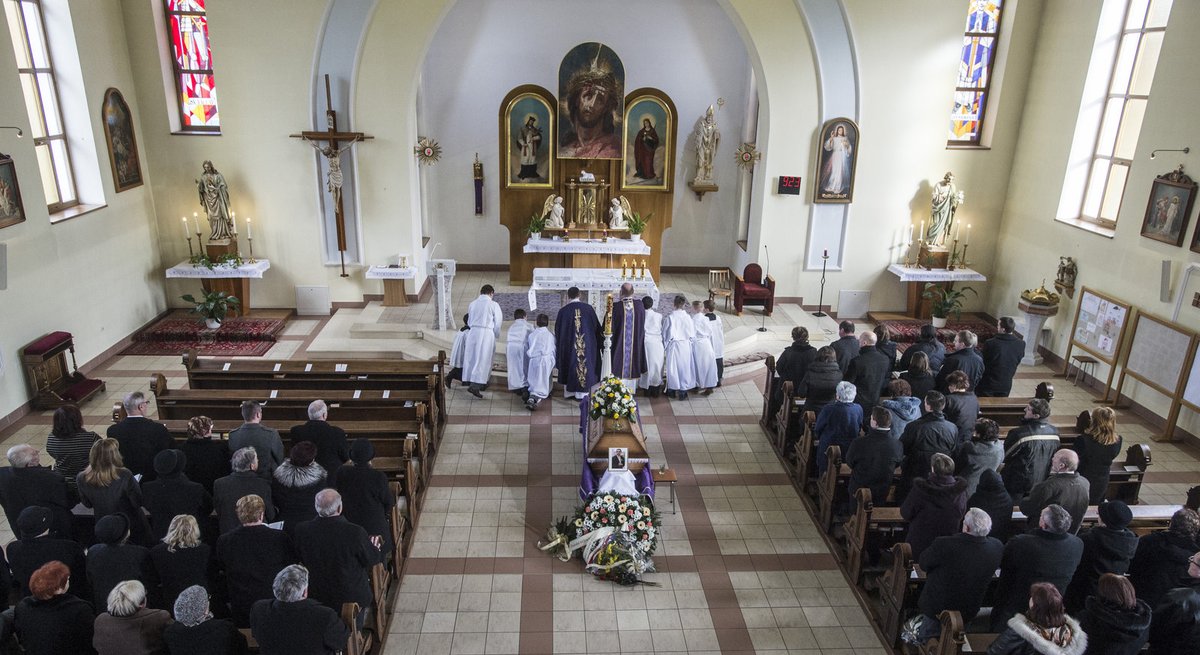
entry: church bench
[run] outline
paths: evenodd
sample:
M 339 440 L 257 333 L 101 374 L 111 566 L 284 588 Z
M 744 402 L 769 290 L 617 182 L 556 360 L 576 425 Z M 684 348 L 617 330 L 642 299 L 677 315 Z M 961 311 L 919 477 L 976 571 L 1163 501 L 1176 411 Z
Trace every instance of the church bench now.
M 349 629 L 351 634 L 347 642 L 346 648 L 343 652 L 344 655 L 367 655 L 375 645 L 374 641 L 376 637 L 370 633 L 360 632 L 357 628 L 357 616 L 364 610 L 356 603 L 345 603 L 339 615 L 341 620 Z M 253 635 L 251 628 L 239 628 L 239 632 L 245 637 L 250 651 L 255 653 L 260 652 L 260 647 Z
M 844 463 L 840 446 L 832 445 L 826 449 L 828 466 L 821 474 L 817 482 L 818 500 L 818 524 L 827 534 L 831 533 L 833 526 L 833 518 L 839 503 L 848 498 L 847 492 L 849 480 L 852 470 L 848 464 Z M 894 479 L 899 480 L 902 472 L 900 468 L 894 470 Z
M 941 623 L 941 631 L 939 635 L 925 643 L 912 648 L 908 652 L 920 655 L 959 655 L 975 653 L 986 653 L 991 644 L 999 635 L 992 633 L 967 633 L 960 613 L 953 610 L 947 610 L 940 613 L 938 618 Z

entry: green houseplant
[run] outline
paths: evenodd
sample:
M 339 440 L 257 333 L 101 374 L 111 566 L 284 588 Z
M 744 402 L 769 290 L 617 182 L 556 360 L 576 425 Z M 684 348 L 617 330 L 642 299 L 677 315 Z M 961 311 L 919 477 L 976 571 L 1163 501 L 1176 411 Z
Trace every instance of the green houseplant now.
M 535 214 L 531 216 L 526 231 L 535 239 L 540 239 L 541 233 L 544 229 L 546 224 L 545 218 Z
M 653 214 L 649 214 L 644 220 L 638 212 L 632 212 L 627 220 L 628 228 L 632 238 L 635 242 L 639 240 Z
M 944 327 L 949 316 L 953 314 L 956 319 L 960 319 L 962 308 L 967 292 L 977 295 L 973 288 L 965 286 L 958 289 L 946 288 L 934 283 L 926 283 L 921 297 L 931 301 L 930 311 L 933 318 L 932 322 L 935 327 Z
M 198 314 L 209 329 L 218 329 L 230 310 L 240 310 L 240 300 L 236 297 L 221 291 L 204 291 L 199 300 L 191 294 L 182 295 L 181 299 L 194 305 L 190 313 Z

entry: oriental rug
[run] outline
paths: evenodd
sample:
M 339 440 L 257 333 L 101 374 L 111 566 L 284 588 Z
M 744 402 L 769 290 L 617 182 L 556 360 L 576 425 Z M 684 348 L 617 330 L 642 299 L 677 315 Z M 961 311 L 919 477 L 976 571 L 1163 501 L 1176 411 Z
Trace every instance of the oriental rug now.
M 938 340 L 952 351 L 955 335 L 959 330 L 968 330 L 974 332 L 978 337 L 979 345 L 997 334 L 996 324 L 983 320 L 975 319 L 949 320 L 946 327 L 937 329 Z M 926 320 L 910 319 L 912 320 L 891 320 L 881 321 L 881 325 L 886 325 L 890 331 L 892 340 L 901 345 L 916 343 L 919 338 L 919 333 L 922 326 L 929 322 Z
M 120 354 L 129 355 L 163 355 L 180 354 L 191 349 L 201 355 L 222 356 L 262 356 L 275 344 L 277 335 L 286 327 L 283 319 L 228 318 L 217 330 L 208 330 L 198 319 L 166 318 L 133 336 L 133 343 Z

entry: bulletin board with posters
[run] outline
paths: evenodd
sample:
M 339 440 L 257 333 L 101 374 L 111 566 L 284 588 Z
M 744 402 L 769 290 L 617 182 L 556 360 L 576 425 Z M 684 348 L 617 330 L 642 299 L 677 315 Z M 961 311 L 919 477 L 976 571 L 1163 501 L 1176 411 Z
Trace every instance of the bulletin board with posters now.
M 1165 319 L 1139 311 L 1130 328 L 1129 346 L 1116 389 L 1115 402 L 1119 403 L 1125 380 L 1127 376 L 1167 396 L 1171 403 L 1167 416 L 1167 421 L 1161 439 L 1169 441 L 1172 437 L 1182 398 L 1182 391 L 1194 353 L 1196 335 L 1193 331 Z
M 1065 357 L 1064 375 L 1070 370 L 1072 348 L 1079 348 L 1108 365 L 1108 373 L 1103 401 L 1107 401 L 1117 362 L 1128 326 L 1131 322 L 1132 305 L 1125 302 L 1082 286 L 1079 303 L 1071 330 L 1071 337 Z

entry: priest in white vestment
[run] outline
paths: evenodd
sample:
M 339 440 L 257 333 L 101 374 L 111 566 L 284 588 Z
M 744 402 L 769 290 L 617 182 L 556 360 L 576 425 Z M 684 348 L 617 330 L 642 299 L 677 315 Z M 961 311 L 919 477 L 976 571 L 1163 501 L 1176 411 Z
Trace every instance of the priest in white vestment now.
M 715 311 L 715 303 L 711 298 L 703 303 L 705 315 L 710 321 L 710 334 L 717 366 L 717 386 L 720 387 L 723 380 L 724 358 L 724 350 L 725 340 L 722 320 Z
M 490 376 L 497 338 L 500 338 L 503 315 L 499 304 L 491 300 L 495 289 L 490 285 L 484 285 L 481 289 L 480 296 L 469 304 L 467 317 L 470 328 L 464 343 L 463 370 L 463 381 L 467 382 L 469 392 L 477 398 L 482 398 L 481 390 L 487 386 Z
M 646 371 L 638 380 L 638 387 L 645 390 L 646 395 L 650 397 L 658 397 L 663 381 L 664 352 L 663 331 L 663 316 L 654 310 L 654 300 L 648 296 L 643 296 L 642 301 L 645 310 L 644 329 L 645 333 L 644 344 Z
M 711 394 L 717 383 L 717 370 L 710 329 L 711 323 L 703 313 L 699 301 L 693 304 L 694 313 L 690 316 L 695 328 L 695 337 L 693 341 L 693 357 L 695 362 L 696 378 L 696 385 L 700 388 L 702 396 Z
M 681 295 L 675 298 L 673 312 L 664 320 L 663 337 L 665 353 L 665 379 L 668 397 L 682 399 L 687 399 L 688 391 L 696 386 L 695 364 L 693 360 L 692 343 L 695 339 L 695 324 L 685 309 L 686 299 Z
M 464 353 L 464 347 L 466 335 L 469 330 L 468 321 L 468 316 L 464 314 L 462 326 L 455 337 L 453 342 L 449 360 L 450 369 L 445 378 L 445 386 L 449 389 L 452 385 L 452 381 L 457 379 L 462 383 L 462 372 Z
M 533 411 L 541 400 L 549 397 L 552 384 L 551 376 L 555 367 L 556 355 L 556 346 L 555 335 L 548 330 L 549 319 L 546 314 L 539 314 L 536 321 L 537 327 L 529 333 L 527 339 L 526 354 L 528 361 L 526 380 L 528 387 L 527 409 Z
M 526 311 L 519 308 L 514 311 L 514 320 L 508 329 L 506 349 L 508 374 L 508 390 L 522 393 L 527 386 L 526 376 L 527 358 L 525 354 L 527 337 L 534 327 L 526 319 Z

